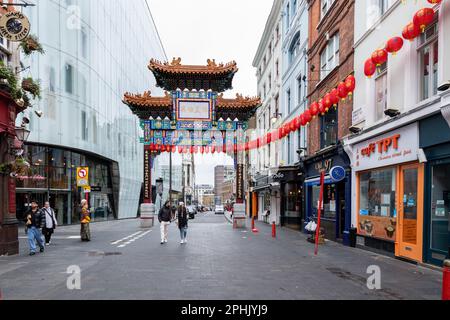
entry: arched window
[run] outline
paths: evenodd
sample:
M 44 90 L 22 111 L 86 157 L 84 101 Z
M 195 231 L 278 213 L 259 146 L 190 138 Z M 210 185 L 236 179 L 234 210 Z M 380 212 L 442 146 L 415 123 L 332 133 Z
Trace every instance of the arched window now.
M 289 64 L 293 63 L 298 55 L 300 50 L 300 33 L 298 32 L 294 37 L 290 47 L 289 50 Z

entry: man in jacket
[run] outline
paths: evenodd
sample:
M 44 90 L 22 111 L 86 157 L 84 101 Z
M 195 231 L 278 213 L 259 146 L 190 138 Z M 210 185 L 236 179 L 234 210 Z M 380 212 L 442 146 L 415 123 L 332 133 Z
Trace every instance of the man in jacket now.
M 41 229 L 45 227 L 46 223 L 45 213 L 39 209 L 38 203 L 36 201 L 32 201 L 31 205 L 31 209 L 27 212 L 25 221 L 28 231 L 28 239 L 30 250 L 30 256 L 34 256 L 36 253 L 36 241 L 40 248 L 40 252 L 43 253 L 45 249 L 44 248 L 44 242 L 42 236 Z
M 169 201 L 166 201 L 165 205 L 160 210 L 158 215 L 158 219 L 160 223 L 161 239 L 161 244 L 167 243 L 168 241 L 168 229 L 170 224 L 172 220 L 172 209 Z

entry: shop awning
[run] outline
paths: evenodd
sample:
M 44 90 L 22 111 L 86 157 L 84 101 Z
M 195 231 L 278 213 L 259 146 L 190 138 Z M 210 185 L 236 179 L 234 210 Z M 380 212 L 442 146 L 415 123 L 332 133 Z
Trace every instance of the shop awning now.
M 316 177 L 318 178 L 309 179 L 305 181 L 305 185 L 308 186 L 316 186 L 320 185 L 320 177 Z M 330 184 L 334 183 L 331 179 L 330 175 L 326 175 L 325 178 L 325 184 Z

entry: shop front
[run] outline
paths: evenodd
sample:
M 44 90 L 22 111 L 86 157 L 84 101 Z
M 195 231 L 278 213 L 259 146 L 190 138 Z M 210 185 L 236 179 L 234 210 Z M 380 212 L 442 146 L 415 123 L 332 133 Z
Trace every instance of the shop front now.
M 279 185 L 280 189 L 276 199 L 280 214 L 280 226 L 301 231 L 304 220 L 303 200 L 304 194 L 303 188 L 304 178 L 304 174 L 297 165 L 292 167 L 281 167 L 278 172 L 272 178 L 275 184 Z
M 44 205 L 45 201 L 49 201 L 51 206 L 55 209 L 58 225 L 67 225 L 79 223 L 79 204 L 86 196 L 83 188 L 77 187 L 76 176 L 77 167 L 89 167 L 89 181 L 91 188 L 89 196 L 89 204 L 92 209 L 92 221 L 100 221 L 116 219 L 116 203 L 113 190 L 111 165 L 108 161 L 78 152 L 46 146 L 30 144 L 24 147 L 24 158 L 31 164 L 30 173 L 26 176 L 19 176 L 16 180 L 16 216 L 20 221 L 29 207 L 31 201 L 35 200 L 39 202 L 40 206 Z
M 338 145 L 328 149 L 304 160 L 303 163 L 305 168 L 306 176 L 304 185 L 306 205 L 306 219 L 317 218 L 320 193 L 320 177 L 322 172 L 325 172 L 325 182 L 323 198 L 323 208 L 321 216 L 321 226 L 324 230 L 326 239 L 334 241 L 342 241 L 345 245 L 349 245 L 349 232 L 351 224 L 351 176 L 350 161 L 342 146 Z M 340 172 L 339 177 L 335 176 L 332 172 Z
M 424 238 L 424 261 L 430 263 L 441 266 L 446 258 L 450 258 L 450 222 L 449 218 L 450 214 L 450 127 L 441 114 L 438 114 L 420 121 L 420 147 L 424 150 L 427 160 L 425 168 Z
M 358 143 L 352 146 L 352 161 L 356 192 L 356 210 L 354 219 L 358 232 L 358 244 L 414 261 L 422 261 L 423 235 L 424 173 L 424 165 L 419 162 L 419 133 L 418 124 L 414 123 Z

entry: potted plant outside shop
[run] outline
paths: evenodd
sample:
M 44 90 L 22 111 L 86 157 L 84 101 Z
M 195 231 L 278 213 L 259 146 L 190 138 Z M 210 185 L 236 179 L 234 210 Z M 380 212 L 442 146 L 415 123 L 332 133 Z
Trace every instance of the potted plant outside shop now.
M 32 94 L 34 99 L 39 98 L 40 100 L 41 96 L 41 89 L 39 81 L 35 81 L 30 77 L 26 78 L 25 77 L 22 81 L 22 89 Z
M 45 53 L 45 51 L 40 43 L 36 35 L 31 35 L 21 41 L 20 46 L 22 50 L 26 56 L 30 56 L 33 52 L 37 52 L 43 54 Z

